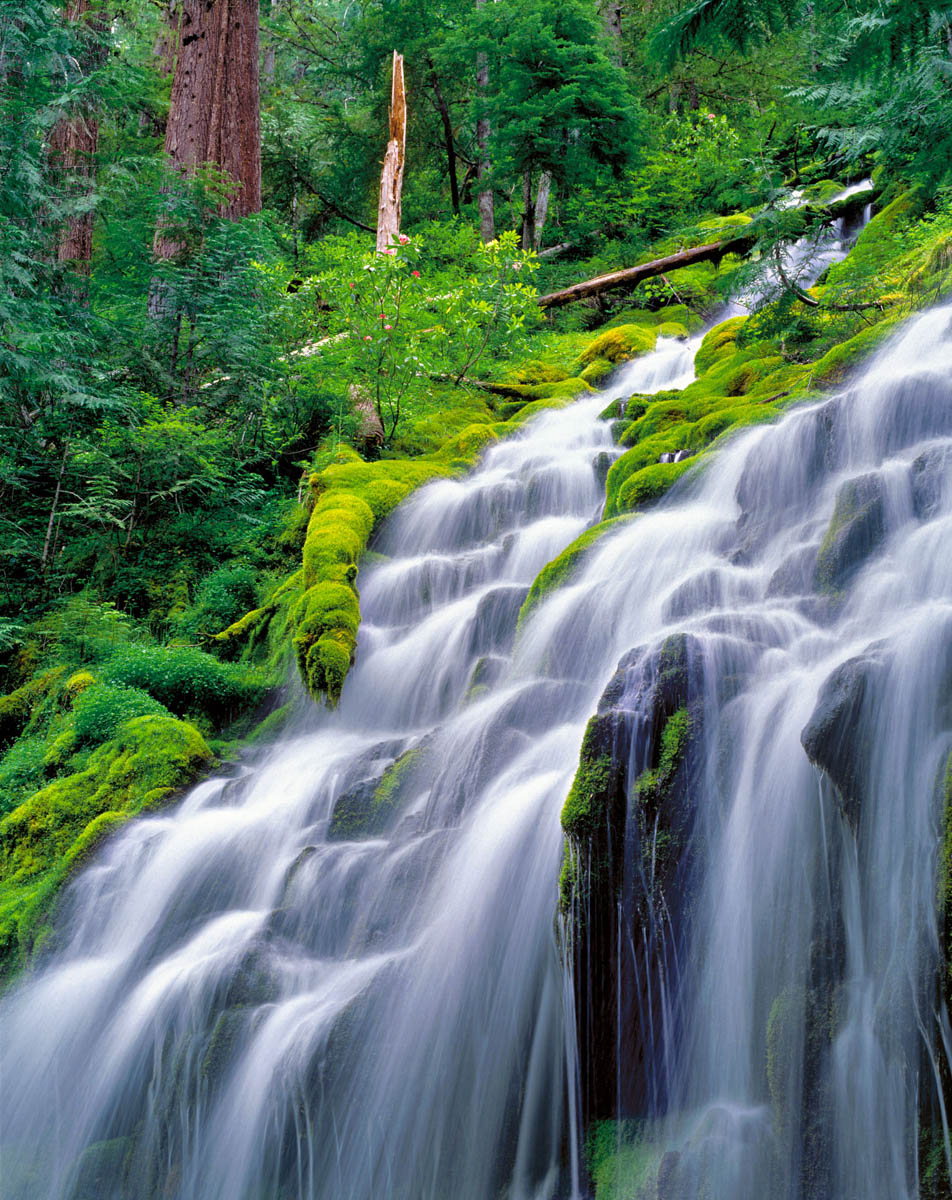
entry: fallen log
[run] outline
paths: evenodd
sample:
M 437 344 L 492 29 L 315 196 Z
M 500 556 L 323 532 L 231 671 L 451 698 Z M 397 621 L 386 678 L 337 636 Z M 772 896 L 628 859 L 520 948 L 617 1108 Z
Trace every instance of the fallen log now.
M 728 253 L 742 253 L 752 248 L 757 240 L 757 234 L 742 234 L 723 241 L 705 244 L 635 266 L 619 270 L 584 281 L 559 291 L 542 296 L 537 300 L 541 308 L 558 307 L 623 286 L 634 286 L 644 280 L 673 270 L 703 262 L 718 262 Z
M 620 287 L 628 286 L 632 287 L 645 280 L 688 266 L 703 262 L 719 263 L 726 254 L 747 253 L 758 241 L 762 229 L 754 221 L 751 227 L 724 240 L 691 248 L 641 264 L 602 275 L 540 297 L 537 304 L 544 309 L 558 307 Z M 871 188 L 826 206 L 806 205 L 802 211 L 807 218 L 814 217 L 827 224 L 860 209 L 875 199 L 876 191 Z

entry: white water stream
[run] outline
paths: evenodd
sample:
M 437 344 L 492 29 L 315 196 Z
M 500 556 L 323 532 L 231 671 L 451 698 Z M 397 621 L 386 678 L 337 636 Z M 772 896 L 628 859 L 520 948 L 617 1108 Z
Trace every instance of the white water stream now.
M 363 623 L 357 663 L 336 714 L 313 715 L 265 759 L 197 787 L 176 810 L 131 824 L 70 887 L 58 950 L 2 1004 L 4 1195 L 14 1200 L 492 1200 L 532 1200 L 576 1194 L 580 1183 L 564 983 L 554 931 L 561 806 L 574 776 L 584 724 L 622 653 L 688 629 L 705 648 L 707 766 L 698 830 L 706 847 L 704 881 L 675 993 L 677 1044 L 665 1047 L 665 1110 L 647 1113 L 646 1142 L 668 1155 L 678 1198 L 804 1196 L 802 1039 L 818 910 L 840 929 L 835 1033 L 824 1063 L 829 1129 L 817 1151 L 836 1200 L 911 1198 L 920 1030 L 935 1024 L 926 983 L 935 964 L 936 771 L 949 743 L 938 714 L 952 636 L 952 496 L 946 452 L 952 448 L 952 312 L 942 309 L 915 320 L 846 395 L 743 434 L 657 508 L 600 543 L 577 579 L 538 608 L 513 649 L 516 613 L 534 575 L 599 514 L 602 471 L 615 452 L 599 413 L 613 397 L 688 383 L 696 343 L 661 342 L 654 354 L 628 365 L 607 391 L 536 419 L 518 436 L 491 449 L 468 479 L 431 484 L 394 513 L 375 548 L 389 559 L 361 574 Z M 882 668 L 866 689 L 869 755 L 855 836 L 799 743 L 821 687 L 840 662 L 871 655 Z M 816 595 L 810 569 L 844 480 L 872 473 L 882 482 L 882 537 L 834 598 Z M 365 810 L 386 767 L 415 747 L 399 783 L 399 817 L 381 833 L 355 838 L 340 813 Z M 770 1012 L 782 992 L 790 1002 L 778 1086 L 793 1117 L 777 1126 L 762 1062 Z M 715 681 L 737 677 L 729 700 Z

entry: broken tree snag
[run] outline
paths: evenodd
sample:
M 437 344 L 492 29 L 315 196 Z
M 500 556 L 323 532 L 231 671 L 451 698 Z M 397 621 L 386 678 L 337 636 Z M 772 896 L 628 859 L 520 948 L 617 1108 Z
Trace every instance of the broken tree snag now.
M 643 264 L 613 272 L 581 282 L 563 290 L 545 295 L 538 299 L 538 304 L 544 308 L 561 306 L 620 287 L 634 286 L 642 281 L 679 268 L 707 261 L 718 263 L 726 254 L 742 252 L 751 248 L 757 240 L 755 235 L 741 235 L 725 241 L 707 244 L 682 251 Z
M 402 191 L 404 173 L 407 117 L 405 85 L 404 81 L 403 56 L 394 51 L 393 58 L 392 85 L 390 111 L 390 135 L 382 168 L 378 214 L 376 252 L 385 251 L 400 234 Z

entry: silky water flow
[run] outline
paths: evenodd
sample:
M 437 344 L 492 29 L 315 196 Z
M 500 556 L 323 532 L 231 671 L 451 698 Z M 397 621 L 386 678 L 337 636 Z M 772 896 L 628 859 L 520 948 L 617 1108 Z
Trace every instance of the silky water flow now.
M 558 817 L 574 773 L 584 726 L 621 654 L 679 631 L 693 637 L 704 655 L 704 736 L 696 837 L 704 848 L 693 921 L 680 935 L 658 1061 L 629 1068 L 665 1074 L 642 1123 L 646 1156 L 668 1161 L 675 1196 L 738 1200 L 807 1195 L 814 1174 L 837 1200 L 895 1200 L 916 1195 L 914 1142 L 924 1063 L 937 1062 L 935 864 L 939 816 L 935 781 L 951 740 L 943 725 L 952 641 L 952 309 L 938 309 L 910 322 L 847 392 L 737 437 L 651 511 L 604 537 L 575 579 L 538 606 L 515 639 L 517 613 L 537 572 L 599 516 L 604 472 L 616 452 L 600 413 L 613 398 L 688 384 L 698 340 L 671 342 L 626 367 L 606 391 L 535 419 L 517 436 L 492 448 L 469 478 L 430 484 L 392 515 L 374 548 L 385 557 L 361 574 L 363 621 L 357 659 L 337 713 L 310 714 L 272 751 L 194 789 L 176 809 L 131 823 L 73 883 L 64 900 L 55 951 L 3 1002 L 2 1181 L 10 1200 L 317 1200 L 492 1200 L 577 1196 L 581 1187 L 571 999 L 555 938 L 556 883 L 563 846 Z M 851 808 L 808 760 L 800 737 L 837 672 L 862 676 L 856 719 L 864 751 Z M 824 591 L 815 568 L 834 512 L 850 486 L 873 499 L 878 517 L 866 557 Z M 818 926 L 835 945 L 835 1030 L 806 1071 Z M 357 838 L 348 823 L 387 801 L 388 789 L 399 793 L 399 816 L 385 830 Z M 817 1096 L 817 1075 L 828 1106 L 818 1132 L 806 1111 Z

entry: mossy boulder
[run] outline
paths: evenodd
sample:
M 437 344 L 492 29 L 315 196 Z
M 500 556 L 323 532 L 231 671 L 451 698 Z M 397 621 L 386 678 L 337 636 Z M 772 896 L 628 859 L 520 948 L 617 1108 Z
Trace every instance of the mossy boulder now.
M 579 363 L 583 367 L 598 360 L 603 360 L 614 365 L 647 353 L 655 348 L 658 332 L 657 327 L 638 324 L 628 324 L 608 328 L 591 342 L 579 357 Z
M 378 836 L 387 830 L 402 806 L 408 800 L 414 776 L 424 762 L 425 755 L 422 747 L 414 747 L 401 754 L 384 772 L 379 778 L 361 781 L 341 795 L 335 803 L 328 831 L 329 840 L 354 840 Z
M 713 327 L 705 336 L 695 356 L 695 371 L 699 376 L 705 374 L 714 364 L 735 352 L 737 337 L 748 318 L 742 315 L 730 318 Z
M 605 521 L 585 531 L 553 560 L 546 565 L 534 580 L 518 614 L 519 626 L 523 623 L 537 606 L 552 592 L 570 582 L 578 573 L 592 548 L 608 533 L 631 519 L 627 516 Z
M 814 386 L 828 388 L 839 386 L 846 382 L 855 371 L 859 369 L 890 333 L 899 317 L 895 315 L 885 318 L 831 348 L 810 367 L 810 379 Z
M 93 752 L 85 769 L 51 782 L 0 821 L 0 955 L 7 969 L 15 952 L 28 956 L 57 889 L 72 869 L 79 865 L 106 835 L 133 816 L 164 801 L 210 766 L 214 758 L 196 727 L 170 716 L 148 715 L 125 721 L 116 736 Z
M 885 537 L 885 490 L 881 476 L 869 474 L 845 482 L 837 493 L 833 514 L 819 550 L 817 565 L 817 586 L 826 593 L 836 593 L 842 589 L 882 543 Z

